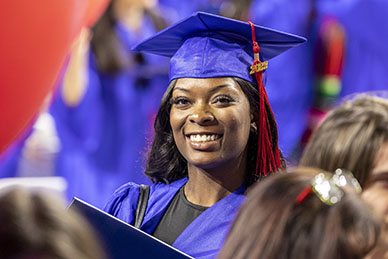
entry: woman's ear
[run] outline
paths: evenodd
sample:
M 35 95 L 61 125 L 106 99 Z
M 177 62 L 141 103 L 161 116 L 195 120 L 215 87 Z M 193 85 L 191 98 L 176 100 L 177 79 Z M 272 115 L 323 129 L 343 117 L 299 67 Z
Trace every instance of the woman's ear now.
M 257 111 L 252 111 L 254 112 L 250 112 L 250 118 L 252 124 L 252 122 L 256 122 L 258 121 L 258 117 L 259 115 Z

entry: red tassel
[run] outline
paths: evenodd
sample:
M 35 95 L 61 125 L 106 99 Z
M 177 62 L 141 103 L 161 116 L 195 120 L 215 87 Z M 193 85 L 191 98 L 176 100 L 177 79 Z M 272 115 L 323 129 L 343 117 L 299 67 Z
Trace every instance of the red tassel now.
M 253 46 L 254 60 L 252 67 L 251 67 L 254 72 L 257 83 L 260 96 L 259 110 L 258 141 L 258 149 L 256 163 L 256 175 L 267 176 L 267 172 L 274 172 L 281 167 L 280 155 L 279 150 L 277 144 L 274 152 L 273 148 L 271 128 L 267 114 L 265 104 L 267 103 L 271 114 L 273 115 L 272 110 L 270 106 L 263 82 L 263 71 L 266 67 L 266 64 L 262 64 L 265 66 L 261 66 L 261 62 L 259 58 L 259 54 L 260 48 L 257 42 L 256 42 L 254 25 L 250 22 L 247 22 L 251 25 Z M 275 122 L 274 129 L 277 135 L 277 127 Z

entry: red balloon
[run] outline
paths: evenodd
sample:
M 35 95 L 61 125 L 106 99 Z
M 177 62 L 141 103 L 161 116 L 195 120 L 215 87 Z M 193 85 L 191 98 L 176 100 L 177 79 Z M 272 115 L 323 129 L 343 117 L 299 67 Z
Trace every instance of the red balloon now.
M 87 11 L 99 2 L 106 2 L 101 0 L 22 0 L 13 0 L 9 1 L 1 1 L 0 6 L 0 134 L 0 154 L 32 120 L 39 110 L 46 96 L 50 93 L 66 58 L 72 42 L 78 34 L 85 23 Z M 102 8 L 101 3 L 97 9 Z

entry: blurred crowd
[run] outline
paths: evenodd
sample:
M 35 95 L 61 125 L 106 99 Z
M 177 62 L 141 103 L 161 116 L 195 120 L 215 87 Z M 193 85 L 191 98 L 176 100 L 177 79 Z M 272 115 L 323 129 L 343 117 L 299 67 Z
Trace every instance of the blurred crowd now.
M 168 58 L 130 51 L 136 43 L 197 11 L 204 11 L 254 23 L 303 36 L 308 39 L 307 43 L 271 60 L 264 76 L 264 82 L 272 108 L 278 124 L 280 148 L 291 172 L 269 177 L 251 188 L 226 240 L 219 258 L 387 258 L 386 225 L 388 221 L 387 183 L 388 177 L 388 95 L 386 83 L 388 79 L 388 53 L 385 49 L 388 44 L 388 21 L 384 16 L 388 11 L 388 3 L 384 0 L 179 0 L 112 0 L 105 12 L 93 28 L 84 28 L 74 43 L 55 91 L 48 97 L 39 117 L 0 157 L 0 178 L 61 176 L 67 181 L 66 200 L 76 196 L 102 209 L 112 193 L 125 182 L 150 183 L 143 173 L 145 157 L 153 136 L 153 122 L 164 92 L 168 85 Z M 65 209 L 65 201 L 47 199 L 50 195 L 18 189 L 3 191 L 0 186 L 0 222 L 11 222 L 13 229 L 0 227 L 0 258 L 23 258 L 104 258 L 91 229 L 87 228 L 78 214 Z M 350 174 L 339 174 L 338 179 L 346 179 L 345 184 L 334 181 L 338 167 L 349 170 Z M 322 183 L 327 185 L 326 194 L 319 189 Z M 64 248 L 61 238 L 71 242 Z M 367 92 L 366 96 L 354 95 Z

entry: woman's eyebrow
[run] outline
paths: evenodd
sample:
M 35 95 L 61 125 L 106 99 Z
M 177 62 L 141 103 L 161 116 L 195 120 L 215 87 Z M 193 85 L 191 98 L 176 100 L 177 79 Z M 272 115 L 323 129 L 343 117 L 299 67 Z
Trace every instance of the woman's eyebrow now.
M 233 87 L 233 85 L 229 84 L 221 84 L 223 85 L 216 86 L 209 90 L 211 91 L 208 92 L 212 93 L 216 92 L 221 89 L 227 87 Z
M 188 89 L 177 87 L 176 86 L 173 90 L 173 91 L 178 90 L 180 90 L 186 92 L 192 92 Z
M 221 84 L 223 85 L 219 85 L 214 87 L 209 90 L 210 93 L 212 93 L 216 92 L 221 89 L 227 87 L 233 87 L 233 85 L 229 84 Z M 173 91 L 178 90 L 186 92 L 191 92 L 191 90 L 184 88 L 179 87 L 175 87 L 173 90 Z

